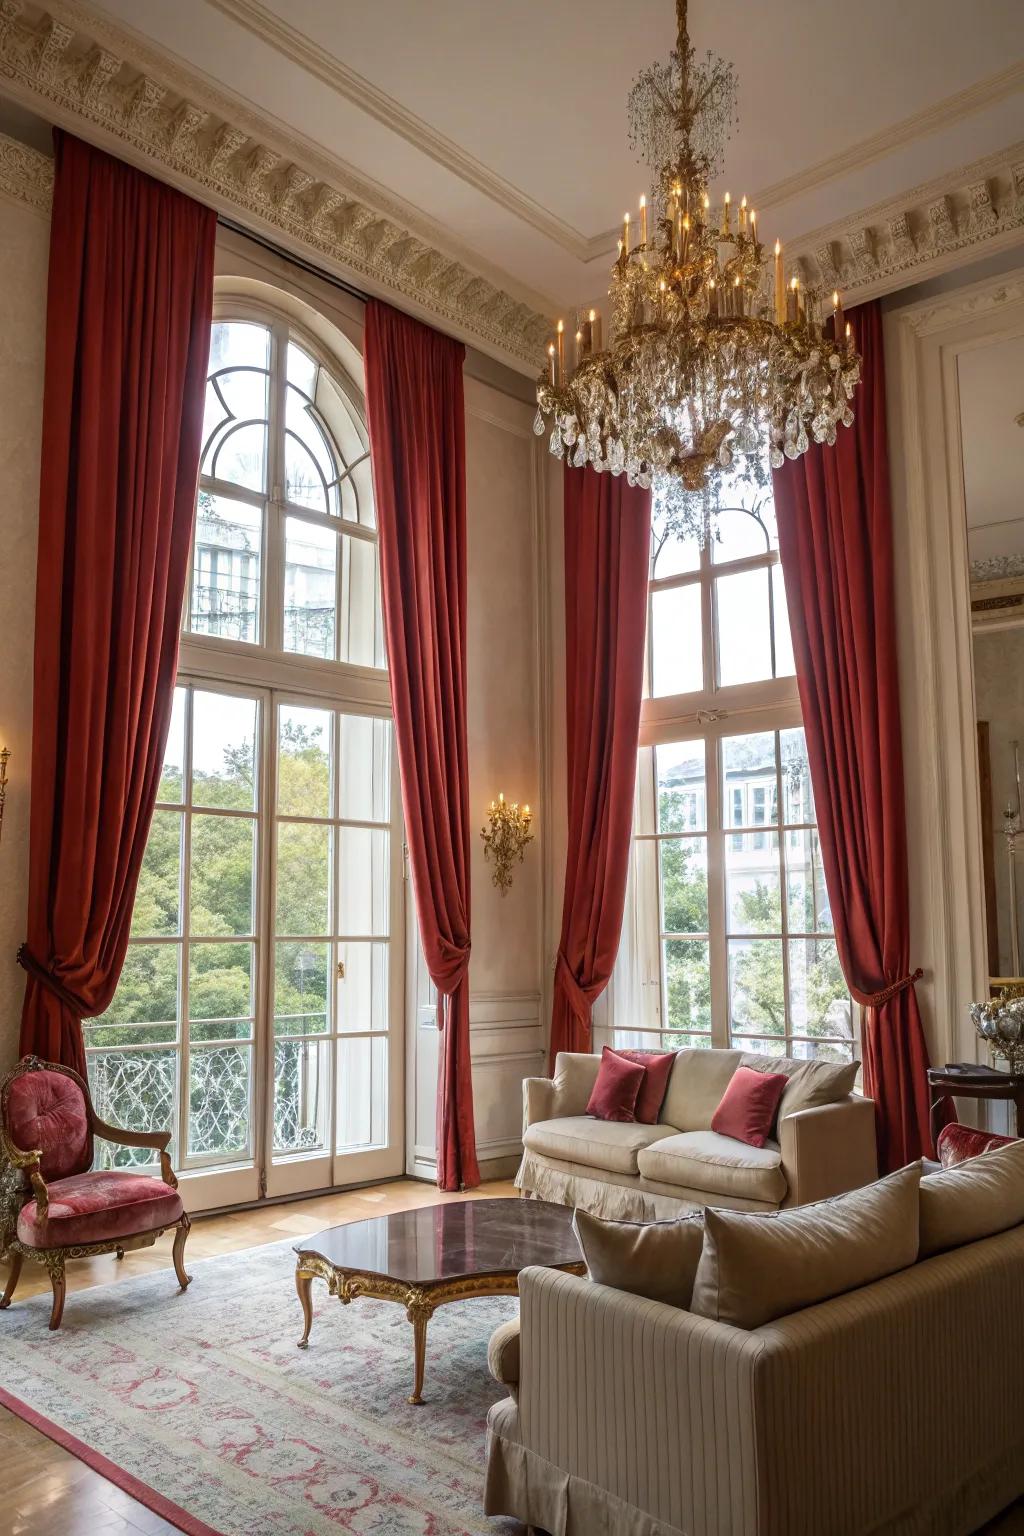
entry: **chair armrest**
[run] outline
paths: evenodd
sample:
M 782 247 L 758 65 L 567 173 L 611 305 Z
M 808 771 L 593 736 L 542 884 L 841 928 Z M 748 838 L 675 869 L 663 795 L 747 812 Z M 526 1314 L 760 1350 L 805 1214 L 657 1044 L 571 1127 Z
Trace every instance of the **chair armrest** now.
M 753 1536 L 758 1529 L 755 1498 L 758 1424 L 755 1415 L 755 1375 L 764 1347 L 758 1335 L 550 1269 L 527 1268 L 519 1276 L 521 1314 L 519 1420 L 522 1444 L 561 1473 L 582 1479 L 645 1511 L 658 1525 L 695 1536 Z
M 0 1162 L 5 1161 L 28 1175 L 35 1195 L 39 1216 L 45 1215 L 48 1209 L 48 1193 L 46 1184 L 41 1172 L 41 1163 L 42 1151 L 39 1149 L 24 1151 L 15 1146 L 5 1131 L 0 1126 Z
M 132 1147 L 149 1147 L 158 1151 L 162 1180 L 172 1188 L 178 1188 L 178 1182 L 171 1166 L 167 1150 L 172 1137 L 172 1131 L 141 1131 L 113 1126 L 103 1121 L 93 1113 L 90 1124 L 93 1134 L 113 1144 Z
M 780 1126 L 782 1169 L 787 1181 L 786 1206 L 804 1205 L 869 1184 L 878 1177 L 874 1101 L 855 1095 L 837 1103 L 799 1111 L 784 1118 Z
M 584 1115 L 600 1066 L 601 1057 L 588 1053 L 559 1052 L 556 1058 L 554 1078 L 524 1078 L 524 1131 L 537 1121 Z
M 520 1321 L 517 1317 L 500 1324 L 491 1336 L 488 1345 L 487 1360 L 489 1372 L 497 1382 L 507 1387 L 515 1394 L 518 1388 L 520 1369 Z

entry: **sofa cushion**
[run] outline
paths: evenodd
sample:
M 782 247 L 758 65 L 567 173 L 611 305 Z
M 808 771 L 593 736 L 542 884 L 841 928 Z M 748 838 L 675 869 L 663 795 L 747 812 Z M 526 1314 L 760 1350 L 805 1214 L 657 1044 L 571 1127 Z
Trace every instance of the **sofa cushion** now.
M 756 1148 L 708 1130 L 675 1134 L 641 1150 L 638 1157 L 638 1170 L 643 1177 L 663 1184 L 684 1186 L 705 1191 L 710 1198 L 718 1194 L 777 1203 L 786 1197 L 787 1185 L 781 1166 L 781 1151 L 776 1143 L 768 1143 L 764 1148 Z
M 709 1209 L 705 1210 L 705 1243 L 694 1286 L 692 1312 L 748 1330 L 865 1285 L 914 1264 L 918 1254 L 920 1163 L 916 1163 L 874 1184 L 812 1205 L 759 1216 Z
M 41 1248 L 98 1243 L 139 1234 L 176 1223 L 184 1212 L 179 1192 L 156 1177 L 119 1170 L 85 1172 L 48 1184 L 48 1212 L 40 1218 L 34 1198 L 21 1209 L 16 1227 L 19 1240 L 27 1246 Z
M 634 1176 L 638 1173 L 637 1154 L 655 1141 L 676 1135 L 674 1127 L 596 1120 L 586 1116 L 574 1116 L 538 1122 L 528 1127 L 524 1135 L 524 1145 L 532 1152 L 589 1167 Z
M 699 1050 L 687 1049 L 678 1051 L 660 1113 L 660 1120 L 684 1132 L 710 1130 L 712 1118 L 728 1083 L 741 1060 L 742 1053 L 734 1050 L 716 1049 Z
M 742 1057 L 742 1065 L 764 1072 L 786 1074 L 788 1081 L 779 1105 L 777 1120 L 806 1109 L 821 1107 L 842 1101 L 853 1091 L 858 1073 L 858 1062 L 837 1063 L 820 1060 L 805 1060 L 748 1053 Z
M 788 1080 L 785 1074 L 755 1071 L 741 1065 L 732 1076 L 712 1119 L 712 1131 L 756 1148 L 763 1148 L 772 1133 L 779 1103 Z
M 574 1213 L 573 1224 L 592 1282 L 684 1309 L 689 1307 L 703 1243 L 703 1217 L 699 1212 L 676 1220 L 648 1223 L 604 1220 L 578 1208 Z
M 601 1062 L 595 1083 L 586 1106 L 586 1114 L 601 1120 L 621 1122 L 633 1122 L 637 1120 L 635 1108 L 646 1074 L 645 1066 L 624 1059 L 606 1045 L 602 1051 Z
M 659 1053 L 651 1051 L 615 1049 L 614 1053 L 626 1060 L 645 1067 L 645 1076 L 640 1088 L 635 1107 L 635 1120 L 648 1124 L 657 1123 L 668 1082 L 676 1057 L 675 1051 Z
M 23 1152 L 41 1151 L 40 1168 L 44 1180 L 58 1180 L 89 1169 L 93 1155 L 93 1141 L 84 1093 L 76 1081 L 63 1073 L 47 1069 L 23 1072 L 8 1084 L 6 1102 L 6 1120 L 8 1133 L 15 1146 Z
M 922 1179 L 920 1190 L 920 1254 L 923 1258 L 991 1236 L 1024 1222 L 1024 1140 L 1014 1140 Z

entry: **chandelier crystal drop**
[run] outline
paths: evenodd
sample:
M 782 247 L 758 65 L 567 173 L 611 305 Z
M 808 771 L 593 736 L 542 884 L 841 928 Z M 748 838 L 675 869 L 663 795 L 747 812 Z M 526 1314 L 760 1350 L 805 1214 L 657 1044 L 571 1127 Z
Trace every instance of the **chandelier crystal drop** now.
M 806 452 L 811 442 L 829 443 L 854 419 L 850 403 L 860 376 L 860 362 L 838 293 L 833 294 L 831 333 L 822 325 L 815 297 L 802 289 L 797 276 L 785 283 L 781 244 L 768 256 L 745 196 L 735 210 L 727 192 L 722 209 L 712 211 L 707 190 L 737 112 L 734 68 L 712 54 L 697 62 L 687 32 L 687 0 L 676 0 L 678 45 L 667 64 L 656 64 L 640 75 L 630 95 L 630 142 L 647 157 L 653 179 L 652 196 L 641 198 L 637 221 L 626 214 L 610 281 L 610 344 L 602 349 L 602 318 L 595 309 L 579 315 L 572 344 L 574 367 L 567 368 L 568 337 L 561 319 L 538 385 L 537 434 L 550 430 L 551 453 L 657 490 L 663 515 L 677 533 L 706 539 L 722 486 L 738 477 L 764 483 L 768 469 Z

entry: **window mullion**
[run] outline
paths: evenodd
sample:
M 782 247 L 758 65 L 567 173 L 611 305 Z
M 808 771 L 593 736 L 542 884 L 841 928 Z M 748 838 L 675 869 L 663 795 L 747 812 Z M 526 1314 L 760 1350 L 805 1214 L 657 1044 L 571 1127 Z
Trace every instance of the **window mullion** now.
M 717 1047 L 729 1046 L 728 961 L 726 933 L 725 812 L 721 767 L 721 740 L 717 731 L 706 739 L 706 763 L 708 815 L 708 896 L 709 918 L 709 960 L 711 983 L 711 1018 L 712 1044 Z
M 284 649 L 285 568 L 286 558 L 285 517 L 285 452 L 284 448 L 286 367 L 288 328 L 282 321 L 272 324 L 271 370 L 269 412 L 269 450 L 268 455 L 269 489 L 266 519 L 266 566 L 263 643 L 275 653 Z
M 181 868 L 180 910 L 181 940 L 179 983 L 179 1097 L 178 1114 L 179 1130 L 178 1161 L 183 1167 L 187 1161 L 190 1129 L 188 1120 L 190 1066 L 189 1051 L 189 981 L 192 818 L 193 710 L 193 686 L 185 685 L 185 711 L 182 798 L 184 829 Z
M 782 938 L 782 966 L 786 1037 L 785 1036 L 786 1053 L 791 1055 L 792 1037 L 792 1008 L 789 939 L 788 910 L 788 863 L 785 842 L 783 788 L 781 754 L 781 734 L 775 731 L 777 813 L 776 821 L 779 851 L 780 903 L 780 922 Z

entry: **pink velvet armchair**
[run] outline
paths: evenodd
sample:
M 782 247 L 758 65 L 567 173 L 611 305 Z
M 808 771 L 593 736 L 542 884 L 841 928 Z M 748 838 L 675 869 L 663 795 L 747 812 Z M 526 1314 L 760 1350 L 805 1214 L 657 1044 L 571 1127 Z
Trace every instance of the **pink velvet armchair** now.
M 27 1055 L 0 1083 L 0 1258 L 10 1260 L 10 1270 L 0 1309 L 10 1306 L 25 1256 L 46 1265 L 54 1294 L 49 1329 L 59 1329 L 65 1304 L 65 1260 L 150 1246 L 168 1229 L 174 1227 L 173 1264 L 182 1291 L 191 1281 L 184 1268 L 184 1247 L 190 1228 L 167 1152 L 172 1133 L 132 1131 L 105 1124 L 95 1113 L 87 1083 L 73 1070 Z M 124 1169 L 93 1170 L 94 1136 L 122 1146 L 153 1148 L 160 1158 L 161 1178 Z

